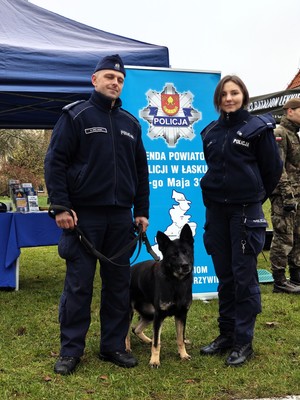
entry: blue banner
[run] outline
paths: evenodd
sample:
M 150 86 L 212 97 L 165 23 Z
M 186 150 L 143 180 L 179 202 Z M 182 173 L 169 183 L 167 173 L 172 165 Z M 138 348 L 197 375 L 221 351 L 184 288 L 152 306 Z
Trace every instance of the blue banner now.
M 161 256 L 156 241 L 156 234 L 158 230 L 167 234 L 172 240 L 178 237 L 181 229 L 185 223 L 189 224 L 193 232 L 195 243 L 195 255 L 193 297 L 203 299 L 216 297 L 218 281 L 214 269 L 211 258 L 206 252 L 203 243 L 203 229 L 205 218 L 205 210 L 202 200 L 200 181 L 207 169 L 204 157 L 200 131 L 209 123 L 218 116 L 213 106 L 213 96 L 216 86 L 220 79 L 220 73 L 166 69 L 136 68 L 126 67 L 127 76 L 122 95 L 123 106 L 139 119 L 142 127 L 144 144 L 146 148 L 149 168 L 150 190 L 150 223 L 147 233 L 148 238 L 154 251 Z M 138 261 L 145 260 L 151 258 L 144 247 Z

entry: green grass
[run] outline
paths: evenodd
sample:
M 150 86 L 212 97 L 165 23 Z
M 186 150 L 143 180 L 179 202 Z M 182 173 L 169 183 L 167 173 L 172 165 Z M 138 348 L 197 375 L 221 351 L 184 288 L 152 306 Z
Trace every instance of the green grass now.
M 99 350 L 99 304 L 101 283 L 98 269 L 94 287 L 94 296 L 92 306 L 92 322 L 88 333 L 85 353 L 75 375 L 65 377 L 54 374 L 53 366 L 59 351 L 59 327 L 57 318 L 59 298 L 62 290 L 65 270 L 64 261 L 57 256 L 57 246 L 22 249 L 20 264 L 20 290 L 10 292 L 0 291 L 1 314 L 0 369 L 0 400 L 22 399 L 37 400 L 47 399 L 78 400 L 92 399 L 129 400 L 226 400 L 259 398 L 300 394 L 300 343 L 299 339 L 300 309 L 299 296 L 272 293 L 272 284 L 261 284 L 263 309 L 257 320 L 254 344 L 255 357 L 241 368 L 232 368 L 224 366 L 224 357 L 210 357 L 200 356 L 199 347 L 206 344 L 217 335 L 217 320 L 218 304 L 217 299 L 206 302 L 195 300 L 188 315 L 187 328 L 187 336 L 191 343 L 188 350 L 193 359 L 185 362 L 180 361 L 176 348 L 174 322 L 172 318 L 165 320 L 162 335 L 161 368 L 152 370 L 148 365 L 151 349 L 132 336 L 132 345 L 133 353 L 139 360 L 138 367 L 127 370 L 99 360 L 97 355 Z M 261 253 L 258 268 L 268 269 L 268 263 Z
M 38 203 L 40 207 L 47 207 L 50 205 L 48 204 L 47 203 L 48 197 L 43 195 L 39 195 L 38 198 Z
M 162 335 L 161 368 L 152 370 L 148 364 L 150 356 L 150 347 L 139 342 L 136 338 L 132 337 L 133 354 L 139 359 L 139 366 L 133 369 L 123 369 L 99 360 L 97 355 L 99 350 L 99 308 L 101 283 L 97 269 L 92 307 L 92 321 L 87 337 L 85 353 L 75 375 L 64 377 L 54 374 L 53 366 L 59 352 L 58 304 L 63 285 L 65 270 L 64 262 L 57 254 L 57 246 L 22 249 L 20 261 L 20 291 L 14 292 L 0 291 L 1 314 L 0 367 L 0 400 L 20 399 L 39 400 L 45 399 L 80 400 L 90 399 L 131 400 L 226 400 L 259 398 L 300 394 L 300 345 L 299 338 L 300 310 L 299 296 L 272 293 L 272 284 L 261 284 L 263 312 L 258 316 L 254 341 L 255 357 L 241 368 L 230 368 L 225 366 L 223 357 L 210 357 L 200 356 L 199 347 L 206 344 L 218 334 L 217 325 L 218 303 L 217 299 L 206 302 L 195 300 L 188 315 L 187 328 L 187 336 L 191 343 L 188 347 L 188 351 L 192 358 L 188 363 L 180 361 L 176 348 L 174 322 L 172 318 L 165 320 Z M 268 252 L 259 256 L 258 268 L 269 270 Z M 264 206 L 269 225 L 269 203 Z M 39 206 L 47 206 L 47 198 L 40 196 L 44 203 Z

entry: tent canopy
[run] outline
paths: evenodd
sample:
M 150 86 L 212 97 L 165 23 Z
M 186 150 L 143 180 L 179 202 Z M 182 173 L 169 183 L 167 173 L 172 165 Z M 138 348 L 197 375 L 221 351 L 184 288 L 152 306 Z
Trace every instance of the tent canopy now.
M 61 109 L 64 105 L 80 98 L 87 98 L 92 90 L 91 77 L 93 70 L 99 59 L 109 54 L 119 54 L 123 59 L 125 66 L 169 67 L 169 56 L 167 47 L 150 44 L 99 30 L 77 22 L 54 13 L 32 4 L 25 0 L 0 0 L 0 128 L 52 128 L 59 116 Z

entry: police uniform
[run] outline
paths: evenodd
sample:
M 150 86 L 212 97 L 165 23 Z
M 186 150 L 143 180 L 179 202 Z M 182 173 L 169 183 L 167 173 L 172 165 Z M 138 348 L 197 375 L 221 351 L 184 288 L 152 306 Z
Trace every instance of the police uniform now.
M 273 133 L 275 122 L 270 115 L 255 117 L 250 115 L 247 110 L 241 109 L 235 112 L 228 113 L 212 123 L 201 132 L 205 157 L 208 169 L 201 181 L 201 185 L 204 203 L 206 207 L 206 217 L 204 237 L 204 243 L 207 253 L 211 255 L 219 282 L 218 290 L 219 304 L 219 316 L 218 321 L 220 334 L 228 338 L 226 344 L 229 348 L 236 344 L 242 345 L 251 343 L 253 338 L 256 315 L 261 312 L 261 301 L 257 270 L 257 256 L 263 248 L 265 237 L 265 229 L 267 225 L 262 208 L 262 204 L 273 191 L 281 175 L 282 165 Z M 209 354 L 210 350 L 204 349 L 204 354 Z
M 95 248 L 109 259 L 130 242 L 133 224 L 133 216 L 149 217 L 149 189 L 147 159 L 142 140 L 140 123 L 131 114 L 121 108 L 121 100 L 117 99 L 111 109 L 112 100 L 95 90 L 88 101 L 80 101 L 65 107 L 59 120 L 54 128 L 50 145 L 45 160 L 45 178 L 51 204 L 62 205 L 74 210 L 78 217 L 78 226 Z M 84 351 L 86 334 L 91 320 L 90 311 L 93 289 L 93 283 L 97 259 L 86 251 L 79 241 L 74 231 L 63 231 L 58 250 L 61 257 L 65 259 L 67 267 L 64 288 L 60 303 L 59 316 L 61 331 L 61 357 L 81 357 Z M 125 339 L 129 325 L 129 314 L 130 250 L 126 253 L 114 260 L 118 266 L 106 261 L 101 261 L 100 272 L 102 281 L 100 317 L 101 321 L 101 331 L 100 352 L 125 352 Z M 64 374 L 70 373 L 74 368 L 74 362 L 68 369 L 55 371 Z

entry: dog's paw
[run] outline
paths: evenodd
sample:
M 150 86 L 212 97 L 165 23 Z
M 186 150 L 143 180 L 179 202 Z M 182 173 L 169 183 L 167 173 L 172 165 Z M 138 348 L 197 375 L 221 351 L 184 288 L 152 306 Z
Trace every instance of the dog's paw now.
M 186 360 L 190 360 L 192 357 L 187 353 L 185 349 L 180 349 L 182 350 L 178 352 L 181 359 L 181 360 L 185 361 Z
M 150 359 L 149 364 L 151 367 L 152 368 L 158 368 L 160 365 L 160 358 L 159 353 L 158 351 L 154 351 L 151 355 Z
M 160 367 L 160 362 L 159 361 L 157 362 L 158 361 L 154 362 L 150 362 L 152 361 L 150 360 L 149 364 L 151 368 L 156 369 Z
M 183 355 L 180 355 L 180 357 L 182 361 L 186 361 L 191 360 L 192 357 L 188 354 L 187 353 Z

